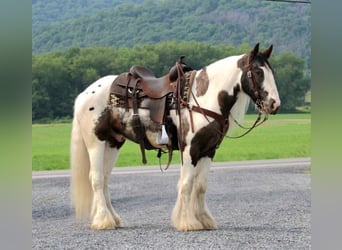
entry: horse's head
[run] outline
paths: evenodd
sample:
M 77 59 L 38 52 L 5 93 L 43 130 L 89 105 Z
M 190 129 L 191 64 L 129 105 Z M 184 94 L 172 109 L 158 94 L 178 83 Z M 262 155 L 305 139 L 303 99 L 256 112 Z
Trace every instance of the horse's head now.
M 242 57 L 238 62 L 238 66 L 242 71 L 241 82 L 242 88 L 245 93 L 250 96 L 253 101 L 260 112 L 268 114 L 276 114 L 276 113 L 280 106 L 280 100 L 275 81 L 272 68 L 268 61 L 272 51 L 273 46 L 272 45 L 264 51 L 260 52 L 259 49 L 259 43 L 255 45 L 252 51 Z

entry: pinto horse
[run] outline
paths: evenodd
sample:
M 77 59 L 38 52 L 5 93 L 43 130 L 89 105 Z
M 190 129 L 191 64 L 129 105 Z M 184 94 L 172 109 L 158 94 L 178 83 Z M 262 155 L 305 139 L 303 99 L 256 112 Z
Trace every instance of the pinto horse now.
M 204 230 L 217 229 L 217 224 L 207 206 L 205 199 L 209 169 L 216 150 L 221 142 L 225 134 L 230 132 L 235 121 L 242 120 L 249 104 L 250 99 L 254 102 L 259 113 L 264 115 L 275 114 L 280 106 L 280 101 L 272 68 L 268 60 L 272 51 L 272 45 L 263 51 L 259 51 L 259 43 L 249 53 L 232 56 L 219 60 L 199 70 L 195 71 L 187 102 L 180 110 L 171 109 L 168 115 L 172 125 L 177 131 L 183 142 L 179 142 L 182 159 L 178 184 L 178 196 L 171 217 L 173 226 L 179 231 Z M 110 102 L 110 90 L 113 82 L 118 76 L 110 75 L 99 79 L 79 94 L 75 101 L 71 140 L 71 196 L 77 219 L 91 219 L 91 228 L 96 230 L 111 229 L 123 226 L 121 219 L 112 206 L 108 186 L 112 168 L 117 158 L 120 148 L 127 139 L 137 142 L 136 138 L 141 135 L 137 134 L 132 127 L 133 112 L 132 108 L 125 108 L 114 105 Z M 155 129 L 156 124 L 151 121 L 150 110 L 139 108 L 138 113 L 148 141 L 157 148 L 166 146 L 158 145 L 155 141 L 161 130 L 161 125 Z M 96 132 L 99 128 L 99 124 L 106 127 L 108 134 L 107 138 L 100 138 Z

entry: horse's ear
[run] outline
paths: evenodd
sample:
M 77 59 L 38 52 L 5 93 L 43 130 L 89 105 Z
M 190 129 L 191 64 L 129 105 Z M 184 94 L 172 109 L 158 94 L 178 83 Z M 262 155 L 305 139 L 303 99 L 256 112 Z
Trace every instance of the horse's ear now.
M 259 50 L 259 43 L 257 43 L 254 48 L 253 50 L 255 54 L 257 54 Z
M 268 59 L 270 56 L 272 52 L 273 46 L 274 45 L 270 45 L 270 47 L 266 50 L 261 53 Z
M 249 62 L 251 62 L 258 53 L 259 51 L 259 44 L 258 42 L 250 53 L 249 58 Z

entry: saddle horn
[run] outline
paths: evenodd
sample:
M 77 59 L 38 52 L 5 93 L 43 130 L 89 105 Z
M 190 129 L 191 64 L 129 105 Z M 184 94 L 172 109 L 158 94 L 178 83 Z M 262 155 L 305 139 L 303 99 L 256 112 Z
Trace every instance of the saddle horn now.
M 188 65 L 184 62 L 185 56 L 183 55 L 181 55 L 177 61 L 175 62 L 180 64 L 183 71 L 183 73 L 194 70 Z M 169 78 L 172 83 L 178 79 L 178 75 L 177 66 L 175 65 L 170 69 L 169 74 Z

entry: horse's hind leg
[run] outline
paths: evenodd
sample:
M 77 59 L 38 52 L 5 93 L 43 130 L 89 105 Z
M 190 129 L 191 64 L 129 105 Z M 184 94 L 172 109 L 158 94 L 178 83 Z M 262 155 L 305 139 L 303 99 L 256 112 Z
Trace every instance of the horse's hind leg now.
M 104 161 L 106 142 L 97 141 L 97 137 L 96 139 L 88 149 L 91 166 L 90 167 L 90 172 L 89 176 L 93 192 L 92 217 L 92 223 L 91 228 L 99 230 L 104 229 L 112 229 L 116 227 L 116 224 L 111 212 L 108 208 L 106 198 L 104 184 L 105 186 L 105 178 L 108 171 L 105 170 Z
M 201 158 L 198 162 L 196 166 L 196 175 L 193 186 L 191 197 L 192 203 L 195 213 L 196 218 L 200 221 L 203 226 L 203 228 L 208 230 L 211 229 L 216 229 L 217 227 L 216 221 L 215 221 L 207 207 L 205 199 L 205 195 L 207 187 L 208 178 L 208 174 L 210 169 L 211 159 L 207 157 Z
M 178 195 L 176 203 L 172 213 L 172 221 L 174 226 L 177 230 L 184 231 L 200 230 L 204 228 L 200 221 L 196 218 L 192 204 L 191 199 L 191 193 L 192 193 L 195 174 L 196 169 L 194 167 L 191 163 L 191 158 L 189 155 L 189 149 L 190 148 L 186 147 L 183 154 L 183 164 L 181 167 L 181 171 L 180 178 L 178 184 Z
M 108 187 L 112 169 L 115 163 L 118 156 L 119 151 L 120 150 L 116 148 L 112 148 L 107 144 L 105 148 L 104 163 L 104 169 L 105 173 L 104 178 L 104 193 L 106 201 L 107 207 L 111 213 L 114 219 L 117 228 L 122 226 L 121 217 L 117 214 L 112 206 Z

